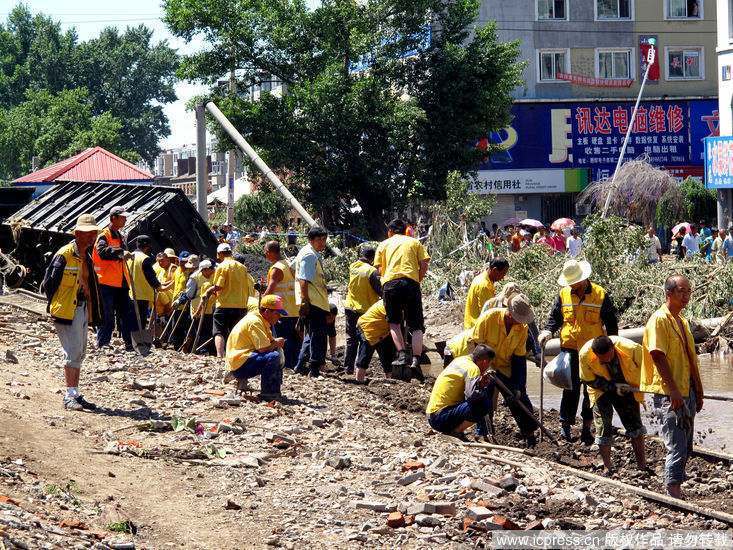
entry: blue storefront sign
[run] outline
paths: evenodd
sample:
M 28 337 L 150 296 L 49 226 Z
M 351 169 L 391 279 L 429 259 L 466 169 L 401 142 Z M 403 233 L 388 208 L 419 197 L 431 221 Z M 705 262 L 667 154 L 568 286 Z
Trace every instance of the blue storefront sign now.
M 733 137 L 729 136 L 722 137 L 710 137 L 705 140 L 705 179 L 706 187 L 715 189 L 722 188 L 733 188 Z
M 514 119 L 509 127 L 491 135 L 479 145 L 488 141 L 502 145 L 503 151 L 484 161 L 478 169 L 485 170 L 575 168 L 591 168 L 593 176 L 613 173 L 628 126 L 634 124 L 623 160 L 633 160 L 646 152 L 654 165 L 661 167 L 688 166 L 702 166 L 704 161 L 704 138 L 718 135 L 718 105 L 716 100 L 697 100 L 667 101 L 641 101 L 635 121 L 631 121 L 634 102 L 579 102 L 527 103 L 515 104 L 512 109 Z

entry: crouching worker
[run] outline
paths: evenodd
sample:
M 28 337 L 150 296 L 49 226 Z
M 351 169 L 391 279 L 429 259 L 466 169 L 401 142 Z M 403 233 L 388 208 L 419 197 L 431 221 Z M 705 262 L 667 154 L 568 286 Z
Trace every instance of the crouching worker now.
M 491 376 L 488 372 L 495 356 L 494 351 L 488 346 L 481 344 L 475 346 L 471 354 L 455 359 L 440 374 L 434 384 L 426 411 L 429 424 L 434 430 L 466 440 L 464 431 L 477 423 L 480 432 L 486 429 L 485 416 L 491 412 L 492 406 L 491 392 L 493 392 Z
M 599 445 L 599 451 L 604 464 L 603 476 L 610 477 L 613 473 L 611 458 L 611 447 L 613 443 L 612 426 L 613 409 L 615 409 L 631 441 L 636 460 L 638 470 L 645 471 L 647 467 L 645 454 L 644 437 L 646 430 L 642 423 L 639 404 L 644 400 L 643 393 L 630 391 L 639 385 L 643 355 L 643 347 L 624 337 L 602 335 L 586 343 L 579 352 L 580 370 L 580 379 L 586 384 L 592 409 L 596 435 L 595 443 Z
M 282 309 L 282 297 L 275 295 L 267 295 L 262 298 L 259 310 L 248 314 L 235 325 L 227 341 L 225 359 L 227 371 L 224 381 L 226 383 L 234 379 L 239 381 L 238 387 L 246 386 L 246 379 L 261 375 L 261 389 L 260 400 L 267 401 L 284 398 L 281 393 L 282 371 L 281 354 L 278 350 L 284 346 L 284 338 L 273 338 L 271 327 L 277 323 L 281 315 L 287 316 L 288 312 Z
M 366 371 L 376 349 L 386 376 L 390 378 L 392 370 L 392 363 L 396 356 L 396 349 L 390 335 L 390 329 L 387 319 L 387 315 L 383 300 L 380 299 L 370 307 L 358 318 L 356 332 L 358 344 L 355 375 L 356 383 L 365 384 Z

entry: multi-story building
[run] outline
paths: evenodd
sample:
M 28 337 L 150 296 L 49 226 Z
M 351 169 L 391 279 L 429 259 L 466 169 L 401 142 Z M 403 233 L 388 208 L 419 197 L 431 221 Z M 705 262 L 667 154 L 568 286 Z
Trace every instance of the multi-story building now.
M 733 65 L 733 0 L 717 0 L 717 80 L 719 100 L 719 122 L 720 138 L 708 144 L 708 153 L 715 153 L 717 144 L 717 151 L 729 152 L 733 147 L 733 81 L 731 77 L 731 69 Z M 727 154 L 709 154 L 706 164 L 706 186 L 717 189 L 718 195 L 718 222 L 720 227 L 724 223 L 729 226 L 733 221 L 733 164 Z M 727 162 L 716 162 L 720 159 L 722 161 L 728 158 Z
M 559 216 L 576 218 L 587 211 L 575 207 L 576 194 L 591 182 L 612 176 L 628 126 L 634 124 L 625 157 L 627 161 L 648 153 L 651 162 L 672 172 L 677 177 L 703 177 L 703 139 L 718 134 L 717 72 L 715 55 L 716 5 L 715 0 L 517 0 L 513 2 L 482 1 L 478 24 L 496 20 L 500 40 L 519 40 L 523 60 L 529 62 L 524 73 L 525 85 L 515 91 L 514 119 L 510 126 L 484 138 L 503 145 L 503 153 L 487 159 L 481 168 L 476 192 L 496 192 L 498 201 L 490 221 L 500 223 L 508 217 L 528 217 L 550 222 Z M 630 119 L 646 68 L 648 50 L 655 41 L 656 53 L 635 122 Z

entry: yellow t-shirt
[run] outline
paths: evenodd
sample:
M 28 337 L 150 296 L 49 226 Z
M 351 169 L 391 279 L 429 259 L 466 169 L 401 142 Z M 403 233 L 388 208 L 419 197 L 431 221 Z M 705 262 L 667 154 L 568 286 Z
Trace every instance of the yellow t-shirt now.
M 472 351 L 473 347 L 469 342 L 472 342 L 471 337 L 473 329 L 467 329 L 448 340 L 447 345 L 451 353 L 454 358 L 461 357 L 467 355 Z
M 377 344 L 389 335 L 389 326 L 386 317 L 386 310 L 382 299 L 375 303 L 363 314 L 359 318 L 357 322 L 363 331 L 368 343 L 373 346 Z
M 624 378 L 626 383 L 634 387 L 638 387 L 640 380 L 640 372 L 643 359 L 643 350 L 642 346 L 626 338 L 618 336 L 610 336 L 614 346 Z M 608 367 L 599 360 L 597 356 L 592 350 L 592 340 L 586 343 L 579 352 L 579 375 L 581 380 L 591 382 L 597 377 L 601 377 L 611 380 L 611 376 Z M 591 407 L 605 391 L 587 386 Z M 644 403 L 644 393 L 634 392 L 635 399 L 640 403 Z
M 398 278 L 409 278 L 419 283 L 419 263 L 424 260 L 429 260 L 430 256 L 419 241 L 405 235 L 394 235 L 378 245 L 375 257 L 374 266 L 380 269 L 382 284 Z
M 248 297 L 247 308 L 247 312 L 250 313 L 254 312 L 259 310 L 259 300 L 253 296 Z
M 488 271 L 485 271 L 474 278 L 469 288 L 465 307 L 464 318 L 464 329 L 471 329 L 476 323 L 481 313 L 484 303 L 495 296 L 495 290 L 493 282 L 490 280 Z
M 641 372 L 640 389 L 646 392 L 669 395 L 669 390 L 664 383 L 653 361 L 651 351 L 660 351 L 665 354 L 668 362 L 673 380 L 683 397 L 689 396 L 689 380 L 693 378 L 697 395 L 702 396 L 703 390 L 694 342 L 687 319 L 681 318 L 685 333 L 680 332 L 678 325 L 665 303 L 650 317 L 645 327 L 643 339 L 643 360 Z M 686 339 L 687 346 L 685 346 L 683 335 Z
M 271 326 L 258 311 L 248 314 L 235 325 L 227 341 L 225 363 L 228 370 L 233 371 L 241 367 L 247 360 L 253 352 L 268 347 L 274 339 L 271 330 Z
M 465 401 L 465 390 L 466 384 L 469 379 L 482 376 L 479 367 L 473 362 L 469 356 L 464 356 L 456 359 L 449 364 L 439 375 L 434 384 L 426 410 L 426 414 L 430 414 L 448 407 L 459 404 Z
M 218 295 L 216 303 L 216 307 L 227 308 L 246 308 L 249 295 L 249 286 L 248 273 L 245 266 L 232 258 L 228 257 L 217 267 L 214 276 L 214 285 L 222 288 Z
M 528 330 L 527 324 L 516 324 L 512 326 L 508 333 L 504 323 L 505 308 L 494 308 L 481 315 L 473 329 L 471 339 L 477 344 L 485 344 L 491 347 L 496 355 L 492 364 L 494 369 L 508 377 L 511 376 L 511 356 L 516 355 L 522 357 L 526 355 L 526 345 Z

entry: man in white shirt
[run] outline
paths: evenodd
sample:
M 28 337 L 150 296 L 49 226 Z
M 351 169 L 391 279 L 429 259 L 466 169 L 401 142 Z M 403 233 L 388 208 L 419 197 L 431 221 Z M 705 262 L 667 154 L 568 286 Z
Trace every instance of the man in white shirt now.
M 650 264 L 654 264 L 662 261 L 662 255 L 661 244 L 659 238 L 655 234 L 654 226 L 650 226 L 647 236 L 649 240 L 649 246 L 645 250 L 645 254 Z
M 697 224 L 691 224 L 690 228 L 690 233 L 686 234 L 683 240 L 682 245 L 684 252 L 686 258 L 690 259 L 699 251 L 700 239 L 698 232 L 698 228 Z
M 726 238 L 726 229 L 720 229 L 717 234 L 713 242 L 712 247 L 710 261 L 718 264 L 723 263 L 725 259 L 723 251 L 723 244 Z
M 571 236 L 567 240 L 567 244 L 569 252 L 570 257 L 576 258 L 581 255 L 582 247 L 582 240 L 579 236 L 579 232 L 577 228 L 573 228 L 571 232 Z

